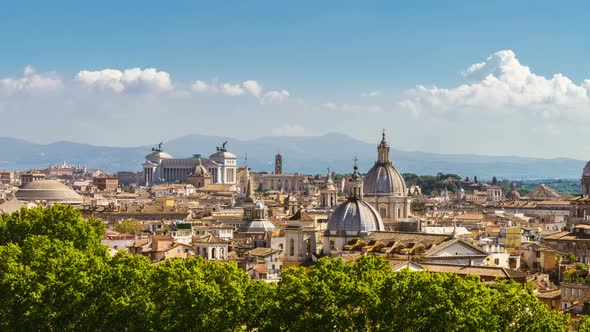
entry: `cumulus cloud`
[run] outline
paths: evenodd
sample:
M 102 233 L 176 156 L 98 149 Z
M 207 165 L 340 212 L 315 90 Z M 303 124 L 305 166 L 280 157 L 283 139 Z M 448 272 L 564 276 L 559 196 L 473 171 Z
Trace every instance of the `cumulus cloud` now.
M 297 125 L 288 124 L 281 127 L 273 128 L 272 131 L 272 135 L 277 136 L 301 136 L 305 135 L 305 130 L 302 126 Z
M 244 82 L 243 81 L 242 85 L 247 92 L 257 97 L 259 97 L 262 91 L 262 87 L 257 81 L 249 80 Z
M 0 78 L 0 94 L 5 95 L 12 95 L 17 93 L 30 92 L 34 92 L 53 91 L 62 88 L 63 82 L 56 74 L 50 73 L 38 74 L 32 66 L 26 66 L 23 73 L 23 77 L 17 78 Z
M 236 84 L 224 83 L 222 85 L 220 90 L 225 94 L 229 95 L 230 96 L 237 96 L 242 95 L 246 92 L 245 91 L 242 87 L 242 86 Z
M 452 88 L 425 87 L 421 85 L 407 92 L 408 98 L 400 102 L 400 106 L 418 112 L 425 110 L 446 111 L 457 109 L 511 109 L 533 111 L 544 116 L 555 114 L 569 110 L 579 111 L 581 107 L 590 107 L 590 81 L 586 80 L 579 85 L 560 73 L 555 74 L 550 78 L 537 75 L 528 67 L 521 64 L 512 50 L 504 50 L 495 53 L 488 57 L 484 62 L 473 64 L 464 71 L 463 75 L 468 83 Z
M 192 91 L 200 93 L 222 93 L 231 96 L 251 95 L 257 98 L 261 104 L 276 104 L 283 103 L 291 94 L 286 90 L 275 90 L 264 92 L 262 84 L 254 80 L 249 80 L 245 81 L 240 84 L 235 84 L 227 82 L 217 82 L 207 83 L 198 79 L 191 86 Z
M 117 93 L 121 93 L 125 91 L 151 91 L 160 92 L 172 90 L 172 84 L 169 73 L 162 71 L 158 71 L 154 68 L 148 68 L 143 70 L 140 68 L 134 68 L 121 71 L 116 69 L 107 69 L 96 71 L 81 70 L 76 76 L 76 80 L 89 87 L 104 90 L 109 90 Z
M 198 80 L 193 83 L 191 87 L 193 91 L 198 92 L 205 92 L 209 91 L 210 87 L 208 84 L 200 80 Z
M 270 91 L 264 94 L 264 95 L 261 99 L 261 103 L 266 104 L 280 104 L 284 102 L 290 95 L 288 91 L 286 90 L 280 90 L 276 91 Z

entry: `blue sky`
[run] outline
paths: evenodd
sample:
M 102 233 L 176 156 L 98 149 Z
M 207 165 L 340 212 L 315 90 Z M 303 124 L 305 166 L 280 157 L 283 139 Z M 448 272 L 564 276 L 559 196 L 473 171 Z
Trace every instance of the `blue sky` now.
M 40 96 L 38 105 L 31 102 L 31 94 L 19 100 L 13 91 L 0 97 L 0 114 L 18 109 L 39 108 L 44 105 L 67 108 L 61 115 L 74 123 L 96 122 L 101 111 L 106 117 L 132 121 L 141 109 L 126 113 L 130 106 L 151 105 L 153 114 L 190 118 L 215 117 L 210 111 L 231 119 L 225 132 L 204 128 L 192 130 L 246 138 L 281 133 L 273 128 L 286 127 L 285 134 L 319 134 L 329 131 L 340 131 L 370 142 L 377 128 L 391 127 L 397 140 L 422 129 L 424 137 L 400 142 L 400 148 L 440 152 L 461 152 L 489 154 L 516 154 L 518 150 L 506 151 L 506 141 L 488 142 L 488 147 L 472 144 L 456 147 L 456 133 L 461 127 L 480 125 L 477 120 L 506 118 L 507 113 L 448 114 L 434 121 L 431 117 L 416 118 L 427 108 L 435 114 L 441 109 L 478 108 L 481 101 L 458 102 L 453 94 L 451 106 L 421 99 L 419 112 L 413 107 L 413 118 L 400 108 L 409 92 L 418 85 L 453 89 L 469 82 L 464 73 L 473 64 L 485 62 L 487 58 L 502 50 L 511 50 L 519 62 L 534 74 L 549 79 L 559 72 L 579 88 L 590 75 L 589 46 L 586 25 L 590 4 L 586 2 L 557 3 L 552 1 L 323 1 L 165 1 L 20 1 L 0 4 L 0 79 L 19 80 L 26 66 L 33 66 L 35 74 L 56 76 L 68 92 L 57 97 Z M 172 87 L 165 91 L 188 90 L 198 79 L 210 86 L 254 80 L 265 88 L 257 97 L 260 103 L 242 98 L 222 98 L 221 94 L 192 96 L 190 102 L 170 101 L 169 97 L 156 97 L 145 104 L 137 101 L 137 95 L 109 99 L 109 105 L 103 104 L 104 96 L 83 95 L 87 99 L 96 97 L 99 104 L 94 112 L 87 111 L 94 103 L 80 104 L 81 95 L 71 83 L 80 71 L 123 70 L 137 68 L 155 68 L 170 75 Z M 555 113 L 535 100 L 531 118 L 510 117 L 522 124 L 506 127 L 486 125 L 485 129 L 493 131 L 523 131 L 520 141 L 545 130 L 553 130 L 552 142 L 573 117 L 558 115 L 565 122 L 556 128 Z M 38 141 L 69 139 L 97 144 L 126 145 L 141 144 L 150 137 L 139 136 L 123 143 L 124 135 L 111 128 L 112 134 L 107 137 L 89 134 L 88 130 L 7 132 L 12 136 Z M 564 150 L 557 144 L 550 144 L 551 151 L 536 150 L 531 142 L 528 155 L 584 157 L 590 151 Z M 263 93 L 283 90 L 289 93 L 288 100 L 277 103 L 262 102 Z M 163 140 L 192 132 L 190 127 L 176 128 L 163 128 Z M 270 119 L 264 127 L 242 128 L 252 115 Z M 515 107 L 510 100 L 505 108 L 527 109 L 530 105 L 520 100 Z M 583 101 L 567 102 L 577 117 Z M 313 120 L 329 122 L 329 130 L 308 122 Z M 450 140 L 445 145 L 433 132 L 444 133 Z M 558 109 L 564 105 L 560 101 L 548 107 Z M 404 130 L 397 128 L 400 121 L 408 124 Z M 207 92 L 220 92 L 219 88 L 206 88 Z M 159 123 L 155 121 L 142 123 L 142 127 Z M 18 121 L 20 115 L 11 113 L 11 119 Z M 472 130 L 461 136 L 476 134 L 481 131 Z M 560 98 L 549 94 L 543 100 Z M 583 127 L 571 132 L 583 133 Z M 366 98 L 372 91 L 376 98 Z

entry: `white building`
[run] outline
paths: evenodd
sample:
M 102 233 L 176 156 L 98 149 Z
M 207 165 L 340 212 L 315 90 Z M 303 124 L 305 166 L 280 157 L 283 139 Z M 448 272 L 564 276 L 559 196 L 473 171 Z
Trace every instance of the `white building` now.
M 200 256 L 208 260 L 219 260 L 228 261 L 228 244 L 229 242 L 216 237 L 211 235 L 209 235 L 204 237 L 196 239 L 193 241 L 195 253 L 196 256 Z
M 205 166 L 211 178 L 211 184 L 237 184 L 237 163 L 235 154 L 227 152 L 225 146 L 227 142 L 220 147 L 217 147 L 217 152 L 209 156 L 209 158 L 201 158 L 197 156 L 190 158 L 177 159 L 164 152 L 160 144 L 158 148 L 152 148 L 152 153 L 146 156 L 146 161 L 142 164 L 143 168 L 143 185 L 150 186 L 154 184 L 170 182 L 187 182 L 189 175 L 196 173 L 201 166 Z

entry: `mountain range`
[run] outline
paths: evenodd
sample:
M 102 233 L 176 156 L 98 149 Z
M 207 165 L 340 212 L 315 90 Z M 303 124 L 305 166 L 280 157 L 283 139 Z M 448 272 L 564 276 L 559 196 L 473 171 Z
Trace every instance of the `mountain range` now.
M 323 174 L 327 172 L 327 168 L 338 173 L 351 173 L 354 157 L 358 157 L 359 169 L 365 173 L 373 164 L 377 157 L 376 149 L 378 140 L 373 144 L 367 143 L 342 134 L 331 133 L 320 136 L 281 136 L 265 137 L 249 140 L 243 140 L 219 136 L 191 135 L 164 142 L 162 146 L 166 152 L 177 158 L 190 157 L 196 154 L 200 154 L 205 157 L 215 152 L 215 148 L 228 140 L 227 150 L 237 155 L 239 166 L 247 163 L 255 171 L 273 172 L 274 168 L 274 156 L 279 151 L 283 157 L 283 171 L 310 174 Z M 441 154 L 391 149 L 391 159 L 400 172 L 415 173 L 421 175 L 430 175 L 438 173 L 452 173 L 470 177 L 477 176 L 481 179 L 489 179 L 494 176 L 500 179 L 547 179 L 552 178 L 571 179 L 580 177 L 585 161 L 566 158 L 549 159 L 509 156 L 493 156 L 462 154 Z M 111 172 L 126 170 L 140 170 L 145 156 L 151 152 L 151 146 L 125 147 L 115 147 L 99 146 L 64 141 L 47 144 L 38 144 L 14 138 L 0 138 L 0 169 L 16 169 L 21 170 L 42 167 L 63 162 L 84 165 L 90 168 L 98 168 Z

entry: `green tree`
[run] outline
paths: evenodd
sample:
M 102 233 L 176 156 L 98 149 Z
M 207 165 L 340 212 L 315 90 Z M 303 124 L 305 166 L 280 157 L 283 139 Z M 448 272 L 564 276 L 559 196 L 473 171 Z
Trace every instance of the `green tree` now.
M 50 207 L 39 207 L 31 209 L 22 208 L 19 212 L 11 214 L 6 214 L 0 215 L 0 246 L 11 242 L 21 244 L 29 237 L 38 235 L 46 236 L 51 239 L 57 239 L 64 242 L 69 241 L 73 242 L 74 248 L 84 250 L 96 250 L 99 252 L 107 253 L 100 241 L 106 230 L 100 219 L 92 218 L 87 220 L 83 219 L 80 212 L 76 209 L 70 206 L 56 204 Z
M 156 306 L 155 310 L 158 314 L 155 318 L 153 328 L 157 330 L 188 331 L 224 331 L 235 330 L 244 325 L 245 318 L 247 313 L 244 311 L 246 290 L 250 280 L 249 276 L 234 263 L 228 263 L 213 261 L 206 261 L 200 257 L 193 257 L 185 260 L 171 259 L 154 266 L 153 279 L 150 290 L 152 299 Z
M 114 230 L 120 233 L 125 234 L 135 234 L 139 232 L 140 228 L 137 222 L 129 219 L 124 219 L 116 224 L 114 227 Z
M 35 234 L 24 239 L 21 245 L 14 243 L 0 246 L 0 269 L 2 273 L 0 279 L 0 330 L 15 331 L 51 331 L 76 330 L 85 325 L 86 309 L 95 299 L 89 296 L 96 284 L 100 282 L 101 270 L 104 263 L 104 257 L 98 256 L 76 249 L 72 241 L 62 241 Z

